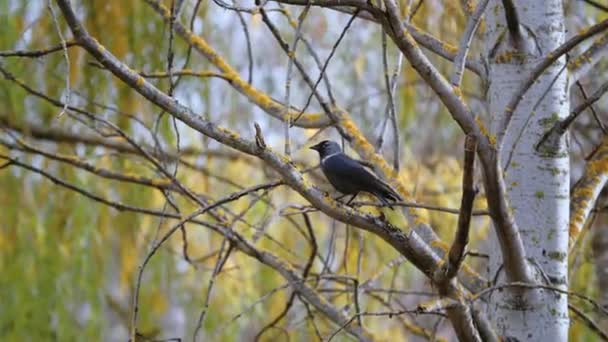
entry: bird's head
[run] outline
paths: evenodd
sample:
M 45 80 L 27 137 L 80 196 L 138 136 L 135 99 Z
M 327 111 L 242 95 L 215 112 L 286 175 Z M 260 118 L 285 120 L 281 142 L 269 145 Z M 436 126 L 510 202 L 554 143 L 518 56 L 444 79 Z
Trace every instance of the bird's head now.
M 341 148 L 340 147 L 336 142 L 328 140 L 325 140 L 309 148 L 315 150 L 319 153 L 319 154 L 321 158 L 328 155 L 341 152 Z

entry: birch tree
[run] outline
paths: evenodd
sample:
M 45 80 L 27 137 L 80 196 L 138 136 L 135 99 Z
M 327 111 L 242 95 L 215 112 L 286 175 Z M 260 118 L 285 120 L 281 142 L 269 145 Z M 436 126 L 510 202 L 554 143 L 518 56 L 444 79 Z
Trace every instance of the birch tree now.
M 596 321 L 607 313 L 591 296 L 573 290 L 571 254 L 586 248 L 582 240 L 608 177 L 608 150 L 605 120 L 594 105 L 608 89 L 603 76 L 586 83 L 606 52 L 608 20 L 596 20 L 605 9 L 594 2 L 560 1 L 486 0 L 453 2 L 380 0 L 173 1 L 145 0 L 127 4 L 55 0 L 44 4 L 44 24 L 32 24 L 34 38 L 13 39 L 11 47 L 0 51 L 6 113 L 0 112 L 0 168 L 11 186 L 49 181 L 66 191 L 65 198 L 86 198 L 96 203 L 91 215 L 103 223 L 117 211 L 132 214 L 125 224 L 148 227 L 119 244 L 122 263 L 130 266 L 118 276 L 126 294 L 104 300 L 123 324 L 124 334 L 96 336 L 150 340 L 161 338 L 273 340 L 294 337 L 323 340 L 350 338 L 365 341 L 414 336 L 432 340 L 456 338 L 463 341 L 563 341 L 579 332 L 570 325 L 573 317 L 588 335 L 607 340 L 606 332 Z M 346 150 L 394 187 L 404 199 L 394 212 L 364 198 L 347 206 L 315 171 L 316 159 L 304 156 L 303 148 L 323 137 L 339 140 Z M 461 162 L 456 177 L 455 207 L 421 203 L 418 192 L 439 182 L 418 183 L 423 156 L 434 145 L 450 145 L 441 150 Z M 156 328 L 147 326 L 155 308 L 147 299 L 163 297 L 163 308 L 178 296 L 176 286 L 163 281 L 182 262 L 189 271 L 176 271 L 175 281 L 191 287 L 196 302 L 171 306 L 177 312 L 191 304 L 197 309 L 180 330 L 170 326 L 177 314 L 165 314 Z M 90 300 L 72 299 L 69 312 L 51 313 L 50 331 L 58 331 L 65 318 L 87 310 Z M 66 69 L 36 81 L 34 59 L 43 57 Z M 234 328 L 240 320 L 279 292 L 285 292 L 274 308 Z M 236 307 L 234 293 L 250 291 L 259 296 L 228 318 L 227 308 Z M 450 19 L 458 34 L 440 38 L 419 25 L 444 27 Z M 582 121 L 588 136 L 575 153 L 569 137 Z M 208 10 L 228 16 L 225 27 L 209 25 Z M 62 213 L 60 235 L 80 217 L 75 213 Z M 54 35 L 43 48 L 28 45 L 44 32 Z M 67 261 L 71 249 L 60 237 L 55 243 Z M 5 222 L 30 228 L 24 213 Z M 245 38 L 237 45 L 228 31 L 238 26 Z M 381 99 L 363 94 L 376 81 Z M 223 276 L 234 267 L 240 280 L 231 282 Z M 23 317 L 44 318 L 34 305 Z M 350 35 L 373 37 L 356 41 L 343 50 Z M 95 185 L 97 180 L 124 183 L 124 187 Z M 354 108 L 359 100 L 372 108 L 371 113 Z M 96 160 L 99 150 L 110 157 L 110 163 Z M 8 320 L 16 328 L 27 321 L 19 317 Z M 14 229 L 2 234 L 23 242 Z M 582 161 L 575 158 L 591 147 L 593 152 Z M 32 4 L 23 14 L 42 12 Z M 17 5 L 10 1 L 4 7 L 8 14 Z M 339 263 L 336 250 L 338 243 L 344 249 Z M 15 295 L 7 307 L 20 307 Z M 177 337 L 163 335 L 164 330 L 176 331 Z M 481 233 L 489 222 L 489 237 Z M 81 238 L 85 246 L 96 239 Z M 440 127 L 432 122 L 447 119 Z M 416 290 L 417 300 L 407 299 Z

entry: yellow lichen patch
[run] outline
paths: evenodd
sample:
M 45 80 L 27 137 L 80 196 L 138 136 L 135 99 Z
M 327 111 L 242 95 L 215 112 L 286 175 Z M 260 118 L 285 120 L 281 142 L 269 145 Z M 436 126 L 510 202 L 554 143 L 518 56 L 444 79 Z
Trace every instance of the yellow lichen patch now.
M 463 94 L 461 88 L 456 86 L 453 86 L 452 88 L 454 93 L 460 98 L 462 99 L 463 98 Z
M 222 71 L 224 78 L 228 80 L 236 90 L 246 96 L 254 103 L 270 114 L 278 118 L 285 120 L 284 115 L 285 110 L 282 105 L 272 100 L 270 96 L 252 86 L 240 77 L 239 73 L 207 43 L 205 39 L 184 28 L 183 32 L 179 31 L 185 40 L 206 58 L 217 68 Z M 324 119 L 323 117 L 317 114 L 312 117 L 307 114 L 303 114 L 297 121 L 304 125 L 312 125 L 318 120 Z M 166 22 L 170 20 L 170 12 L 165 6 L 159 3 L 154 3 Z M 289 110 L 286 114 L 295 117 L 299 115 L 297 111 Z M 319 126 L 323 126 L 325 122 L 319 122 Z
M 606 183 L 608 179 L 608 137 L 606 137 L 599 148 L 596 152 L 593 160 L 589 161 L 582 178 L 573 191 L 571 202 L 571 215 L 569 228 L 570 240 L 571 244 L 575 242 L 583 227 L 599 193 Z
M 106 52 L 106 50 L 104 46 L 97 41 L 97 39 L 93 38 L 92 38 L 95 44 L 96 49 L 100 51 L 102 54 Z
M 459 269 L 467 275 L 476 278 L 481 278 L 481 275 L 468 265 L 467 264 L 463 264 L 461 268 Z
M 455 46 L 451 44 L 447 43 L 443 42 L 445 43 L 442 43 L 443 48 L 450 54 L 452 55 L 456 55 L 458 51 L 458 47 Z
M 467 0 L 464 6 L 465 12 L 466 10 L 467 15 L 471 15 L 474 11 L 476 7 L 476 2 L 472 0 L 468 1 Z
M 487 29 L 487 27 L 486 23 L 485 18 L 481 18 L 479 23 L 478 30 L 477 30 L 479 35 L 481 36 L 485 34 Z
M 144 85 L 145 81 L 143 77 L 139 76 L 138 75 L 136 82 L 136 86 L 138 87 L 142 87 Z
M 415 208 L 409 208 L 408 211 L 408 215 L 412 218 L 413 222 L 414 225 L 427 224 L 428 224 L 429 220 L 429 216 L 427 211 L 421 209 Z
M 299 116 L 299 112 L 290 109 L 286 114 L 282 105 L 274 101 L 270 96 L 256 88 L 243 79 L 237 71 L 229 64 L 201 37 L 196 35 L 187 30 L 185 39 L 201 53 L 216 67 L 222 72 L 225 79 L 228 80 L 233 87 L 247 97 L 251 101 L 272 115 L 285 120 L 285 115 L 295 117 Z M 309 114 L 304 114 L 297 120 L 302 123 L 311 123 L 322 118 L 321 114 L 315 114 L 311 117 Z
M 495 62 L 501 64 L 511 63 L 517 56 L 515 52 L 511 51 L 506 51 L 496 55 L 494 59 Z
M 496 146 L 496 136 L 489 133 L 489 131 L 485 125 L 485 124 L 482 119 L 478 116 L 475 116 L 475 121 L 477 124 L 481 133 L 486 137 L 487 137 L 490 144 L 494 147 Z
M 444 242 L 440 240 L 437 239 L 430 242 L 431 247 L 443 250 L 446 254 L 449 250 L 449 245 Z

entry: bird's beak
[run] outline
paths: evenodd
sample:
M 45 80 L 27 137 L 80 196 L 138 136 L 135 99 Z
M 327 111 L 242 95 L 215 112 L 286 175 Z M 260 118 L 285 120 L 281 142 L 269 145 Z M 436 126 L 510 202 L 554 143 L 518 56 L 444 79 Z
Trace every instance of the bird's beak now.
M 321 144 L 316 144 L 318 145 L 311 146 L 310 149 L 314 150 L 319 151 L 320 145 Z

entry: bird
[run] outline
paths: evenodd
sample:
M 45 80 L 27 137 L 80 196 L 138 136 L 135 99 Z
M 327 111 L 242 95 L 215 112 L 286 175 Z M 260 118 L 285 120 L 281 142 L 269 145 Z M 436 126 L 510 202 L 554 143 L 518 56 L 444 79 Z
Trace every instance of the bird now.
M 366 192 L 372 194 L 385 205 L 392 209 L 392 202 L 402 201 L 402 197 L 389 185 L 368 169 L 360 162 L 343 153 L 341 148 L 336 142 L 329 140 L 325 140 L 309 148 L 315 150 L 319 153 L 321 169 L 326 177 L 333 187 L 345 196 L 349 195 L 353 195 L 347 203 L 348 206 L 360 192 Z

